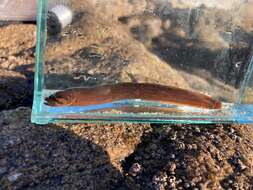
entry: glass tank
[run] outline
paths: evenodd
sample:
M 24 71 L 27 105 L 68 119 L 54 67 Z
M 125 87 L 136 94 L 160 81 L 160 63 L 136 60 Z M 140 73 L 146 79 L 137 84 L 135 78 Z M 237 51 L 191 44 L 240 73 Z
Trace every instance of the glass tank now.
M 253 123 L 253 57 L 253 1 L 239 0 L 225 0 L 221 3 L 217 0 L 80 0 L 59 1 L 53 5 L 45 0 L 38 0 L 36 67 L 34 100 L 32 116 L 32 122 L 40 124 L 55 122 L 155 122 L 163 123 L 170 122 L 181 123 L 227 123 L 231 122 L 246 123 Z

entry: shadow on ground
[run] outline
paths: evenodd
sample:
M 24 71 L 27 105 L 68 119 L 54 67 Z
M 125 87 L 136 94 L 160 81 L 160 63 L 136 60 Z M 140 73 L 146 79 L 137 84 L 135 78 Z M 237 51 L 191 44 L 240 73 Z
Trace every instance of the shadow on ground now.
M 23 65 L 25 66 L 20 66 L 20 68 L 22 67 L 23 72 L 16 72 L 11 70 L 1 69 L 0 70 L 0 111 L 9 109 L 13 109 L 22 106 L 32 107 L 33 97 L 33 73 L 31 72 L 26 71 L 27 67 L 33 67 L 33 65 Z
M 54 125 L 44 126 L 36 126 L 29 123 L 30 113 L 29 109 L 20 108 L 12 112 L 1 112 L 0 117 L 0 142 L 1 146 L 0 153 L 0 189 L 48 189 L 99 189 L 124 189 L 126 186 L 119 171 L 112 166 L 107 153 L 98 145 L 93 142 L 77 136 L 70 131 Z

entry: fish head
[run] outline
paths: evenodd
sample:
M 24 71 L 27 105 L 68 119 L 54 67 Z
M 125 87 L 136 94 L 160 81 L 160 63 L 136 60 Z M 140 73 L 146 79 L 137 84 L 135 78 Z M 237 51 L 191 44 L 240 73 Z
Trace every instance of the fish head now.
M 60 91 L 58 92 L 57 92 L 53 94 L 48 97 L 45 98 L 45 104 L 49 106 L 70 106 L 74 100 L 73 99 L 71 91 Z

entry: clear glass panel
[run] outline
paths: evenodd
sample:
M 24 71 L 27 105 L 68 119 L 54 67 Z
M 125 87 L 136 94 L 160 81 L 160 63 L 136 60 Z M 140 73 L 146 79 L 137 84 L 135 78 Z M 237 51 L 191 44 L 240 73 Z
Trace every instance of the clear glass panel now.
M 40 123 L 52 121 L 77 121 L 98 120 L 121 121 L 146 121 L 169 122 L 173 121 L 194 122 L 228 122 L 237 120 L 244 117 L 242 106 L 253 102 L 247 98 L 253 96 L 248 86 L 252 86 L 251 78 L 252 72 L 251 60 L 252 56 L 253 2 L 247 2 L 239 0 L 226 0 L 222 4 L 217 0 L 134 0 L 130 1 L 126 0 L 68 0 L 48 7 L 46 1 L 39 1 L 37 63 L 35 98 L 33 116 L 33 121 Z M 251 118 L 248 113 L 246 120 L 240 119 L 240 122 L 248 122 Z
M 250 105 L 253 104 L 253 73 L 252 75 L 253 71 L 253 59 L 252 57 L 251 63 L 248 69 L 246 74 L 245 79 L 242 84 L 241 86 L 239 100 L 238 102 L 242 104 L 243 104 L 247 105 L 246 104 Z

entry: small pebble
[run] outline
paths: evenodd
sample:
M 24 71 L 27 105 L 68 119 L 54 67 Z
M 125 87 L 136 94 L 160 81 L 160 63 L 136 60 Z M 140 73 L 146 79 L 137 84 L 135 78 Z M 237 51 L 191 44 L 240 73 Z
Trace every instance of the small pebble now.
M 169 171 L 171 174 L 175 174 L 176 167 L 177 167 L 175 163 L 171 163 L 173 164 L 169 165 Z
M 237 141 L 238 136 L 234 134 L 232 134 L 231 137 L 231 139 Z
M 3 167 L 4 168 L 0 168 L 0 175 L 1 175 L 7 172 L 7 168 Z
M 13 174 L 9 176 L 8 175 L 8 180 L 11 182 L 13 182 L 17 180 L 22 174 L 20 173 L 15 173 Z
M 176 132 L 171 136 L 171 140 L 176 140 L 177 138 L 177 132 Z
M 211 135 L 210 133 L 209 138 L 213 140 L 215 137 L 212 133 Z
M 136 176 L 141 172 L 142 168 L 142 166 L 138 163 L 134 163 L 131 167 L 129 171 L 129 174 L 135 177 Z
M 246 169 L 248 167 L 240 160 L 238 160 L 239 169 L 241 170 L 241 171 Z
M 195 130 L 195 132 L 200 133 L 201 131 L 199 127 L 196 127 Z
M 232 128 L 230 128 L 230 133 L 234 133 L 236 131 Z
M 167 19 L 163 24 L 164 29 L 166 30 L 170 29 L 171 25 L 171 23 L 170 19 Z
M 182 179 L 179 179 L 175 182 L 178 184 L 182 183 Z
M 179 142 L 178 147 L 179 150 L 184 150 L 185 148 L 185 144 L 183 142 Z
M 176 177 L 174 176 L 169 176 L 168 179 L 168 183 L 170 184 L 168 184 L 170 188 L 176 188 Z
M 188 183 L 185 183 L 184 186 L 186 188 L 190 188 L 192 186 Z
M 188 150 L 191 150 L 192 149 L 192 145 L 188 144 L 187 147 Z
M 171 159 L 175 159 L 175 154 L 171 154 L 170 157 Z
M 169 182 L 174 183 L 176 181 L 176 177 L 174 176 L 169 176 L 168 179 Z
M 191 145 L 193 150 L 197 150 L 198 148 L 197 144 L 193 144 Z

